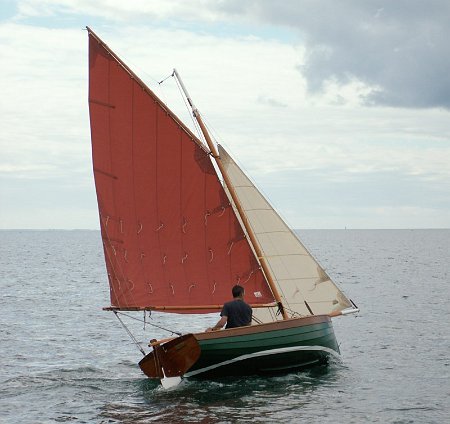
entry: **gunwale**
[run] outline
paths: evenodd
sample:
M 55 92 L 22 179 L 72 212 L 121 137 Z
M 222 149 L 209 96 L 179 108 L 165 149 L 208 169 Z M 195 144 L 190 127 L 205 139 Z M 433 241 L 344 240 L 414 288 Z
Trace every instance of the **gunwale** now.
M 241 327 L 209 332 L 195 333 L 193 334 L 196 339 L 200 341 L 224 338 L 234 336 L 242 336 L 255 334 L 257 333 L 270 332 L 306 326 L 314 324 L 325 323 L 331 322 L 331 318 L 327 315 L 316 315 L 312 316 L 293 318 L 267 323 L 257 324 Z

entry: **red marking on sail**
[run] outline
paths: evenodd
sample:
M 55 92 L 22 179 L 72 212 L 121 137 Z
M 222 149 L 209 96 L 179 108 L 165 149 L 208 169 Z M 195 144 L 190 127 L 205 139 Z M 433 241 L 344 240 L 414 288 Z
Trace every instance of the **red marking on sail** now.
M 106 264 L 109 277 L 112 306 L 118 308 L 164 306 L 196 306 L 221 304 L 231 298 L 231 287 L 239 282 L 244 283 L 248 303 L 272 303 L 273 297 L 217 175 L 207 151 L 200 142 L 124 64 L 94 36 L 89 33 L 89 102 L 94 173 Z M 254 297 L 253 292 L 260 292 L 262 297 Z M 208 310 L 197 310 L 202 313 L 212 312 Z M 178 310 L 187 314 L 191 310 Z

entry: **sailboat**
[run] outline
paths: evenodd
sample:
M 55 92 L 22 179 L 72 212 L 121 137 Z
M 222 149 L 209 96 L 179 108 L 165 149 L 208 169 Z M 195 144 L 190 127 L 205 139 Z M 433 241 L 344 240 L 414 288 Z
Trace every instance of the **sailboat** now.
M 89 103 L 93 166 L 106 268 L 109 281 L 111 305 L 104 309 L 112 311 L 154 311 L 182 314 L 202 314 L 220 311 L 224 303 L 230 300 L 232 287 L 237 284 L 245 288 L 246 300 L 253 309 L 252 325 L 210 332 L 192 333 L 150 342 L 151 351 L 138 363 L 144 374 L 151 378 L 178 383 L 183 378 L 287 372 L 325 362 L 340 353 L 331 320 L 335 316 L 358 312 L 356 305 L 342 292 L 224 148 L 215 144 L 176 70 L 173 75 L 179 82 L 204 137 L 196 136 L 91 29 L 87 27 L 89 38 Z

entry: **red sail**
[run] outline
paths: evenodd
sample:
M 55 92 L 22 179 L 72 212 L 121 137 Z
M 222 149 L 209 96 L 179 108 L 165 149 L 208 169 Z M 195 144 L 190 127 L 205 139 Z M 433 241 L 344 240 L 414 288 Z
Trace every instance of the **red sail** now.
M 110 286 L 111 304 L 117 308 L 132 308 L 167 307 L 173 312 L 190 312 L 205 313 L 213 310 L 200 308 L 209 305 L 219 305 L 231 298 L 231 286 L 241 283 L 246 289 L 246 301 L 257 304 L 273 302 L 273 297 L 221 184 L 207 152 L 200 142 L 150 90 L 90 31 L 89 36 L 89 98 L 93 163 L 105 257 Z

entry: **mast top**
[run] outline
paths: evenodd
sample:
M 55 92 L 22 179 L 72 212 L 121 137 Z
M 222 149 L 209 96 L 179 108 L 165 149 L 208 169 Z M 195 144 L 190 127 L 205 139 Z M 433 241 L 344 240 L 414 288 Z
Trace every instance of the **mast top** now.
M 196 117 L 198 112 L 198 110 L 194 104 L 182 80 L 179 74 L 175 68 L 173 70 L 173 74 L 179 82 L 181 87 L 190 106 L 191 106 L 194 117 Z

